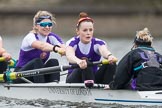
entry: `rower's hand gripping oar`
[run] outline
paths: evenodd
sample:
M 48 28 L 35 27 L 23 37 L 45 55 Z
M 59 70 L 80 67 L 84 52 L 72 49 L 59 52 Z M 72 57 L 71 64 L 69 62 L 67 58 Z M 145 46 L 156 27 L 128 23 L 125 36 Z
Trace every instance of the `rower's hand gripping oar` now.
M 16 64 L 16 60 L 12 59 L 8 61 L 7 61 L 9 68 L 15 68 Z M 5 60 L 5 58 L 4 57 L 0 57 L 0 62 L 6 61 Z
M 17 67 L 16 66 L 17 61 L 14 59 L 9 59 L 11 60 L 7 61 L 8 65 L 7 63 L 8 67 L 5 73 L 3 73 L 7 75 L 11 73 L 10 69 L 13 68 Z M 20 78 L 26 82 L 31 83 L 33 83 L 27 79 L 23 77 Z M 5 58 L 4 57 L 0 57 L 0 62 L 5 61 Z M 8 82 L 12 82 L 12 80 L 10 80 L 10 77 L 6 77 L 6 79 Z
M 53 50 L 54 52 L 60 54 L 62 56 L 66 55 L 65 54 L 65 49 L 63 48 L 60 47 L 62 46 L 57 45 L 54 45 Z M 58 51 L 56 51 L 55 47 L 56 49 L 56 47 L 60 48 Z
M 61 71 L 64 71 L 70 69 L 79 68 L 79 66 L 77 65 L 69 65 L 65 66 L 56 66 L 52 67 L 44 68 L 37 69 L 24 71 L 18 72 L 11 72 L 6 74 L 4 73 L 5 74 L 0 74 L 0 81 L 2 82 L 6 82 L 8 80 L 13 80 L 23 77 L 27 77 L 41 75 L 46 74 L 57 73 Z M 91 66 L 99 64 L 107 64 L 110 62 L 107 60 L 103 60 L 101 61 L 93 62 L 88 64 L 88 66 Z
M 11 59 L 8 61 L 6 61 L 5 57 L 0 57 L 0 62 L 7 62 L 7 68 L 4 74 L 7 74 L 11 73 L 10 69 L 13 68 L 17 67 L 16 66 L 16 60 L 12 59 Z M 11 80 L 9 79 L 6 80 L 9 82 L 11 82 Z

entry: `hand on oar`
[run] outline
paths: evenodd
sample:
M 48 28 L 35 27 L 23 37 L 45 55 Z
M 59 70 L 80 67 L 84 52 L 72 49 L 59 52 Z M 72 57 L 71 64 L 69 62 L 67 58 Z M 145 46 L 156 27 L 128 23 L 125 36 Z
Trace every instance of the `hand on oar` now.
M 65 46 L 64 45 L 58 46 L 60 45 L 56 45 L 53 47 L 53 51 L 56 53 L 60 54 L 61 56 L 65 56 Z
M 108 60 L 110 64 L 114 63 L 118 61 L 116 57 L 111 54 L 111 55 L 108 56 L 107 60 Z
M 57 53 L 58 53 L 62 56 L 63 56 L 67 55 L 65 54 L 65 50 L 64 49 L 60 49 Z
M 15 68 L 16 64 L 16 60 L 15 60 L 11 58 L 11 59 L 7 61 L 8 63 L 9 68 Z M 0 57 L 0 62 L 5 61 L 6 61 L 5 57 Z
M 100 64 L 109 64 L 113 62 L 113 63 L 117 62 L 117 58 L 114 58 L 114 59 L 110 61 L 106 59 L 102 60 L 103 61 L 90 62 L 87 63 L 86 60 L 82 60 L 78 63 L 77 64 L 81 69 L 85 69 L 88 65 L 89 66 Z
M 9 61 L 11 59 L 11 55 L 9 53 L 5 52 L 2 54 L 2 56 L 4 60 L 5 61 Z
M 16 66 L 17 61 L 13 59 L 11 59 L 8 63 L 9 68 L 15 68 Z

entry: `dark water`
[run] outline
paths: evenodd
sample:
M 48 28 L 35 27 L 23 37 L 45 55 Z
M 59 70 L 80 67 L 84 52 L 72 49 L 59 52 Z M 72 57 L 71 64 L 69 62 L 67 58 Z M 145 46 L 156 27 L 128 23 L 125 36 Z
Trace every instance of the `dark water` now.
M 83 102 L 79 103 L 75 102 L 76 103 L 72 102 L 56 101 L 52 101 L 44 99 L 30 100 L 25 100 L 13 98 L 0 97 L 0 108 L 162 108 L 162 107 L 158 106 L 149 106 L 137 105 L 139 106 L 128 105 L 112 104 L 107 104 L 91 103 L 87 103 Z
M 59 101 L 51 101 L 43 99 L 31 100 L 25 100 L 13 98 L 0 97 L 0 108 L 162 108 L 162 106 L 135 106 L 131 105 L 127 106 L 116 104 L 107 104 L 89 103 L 84 103 L 86 102 L 78 103 L 69 102 Z M 119 39 L 101 38 L 103 39 L 108 43 L 107 45 L 109 50 L 118 58 L 119 61 L 131 48 L 132 46 L 132 39 L 123 38 Z M 19 49 L 23 38 L 22 36 L 18 37 L 3 37 L 2 35 L 4 42 L 4 46 L 9 53 L 11 53 L 13 58 L 16 59 L 18 58 Z M 160 53 L 162 53 L 162 38 L 160 39 L 155 39 L 153 45 L 156 50 Z M 67 65 L 67 61 L 65 57 L 60 57 L 58 54 L 52 53 L 51 57 L 55 57 L 59 59 L 60 63 L 60 65 Z M 62 75 L 61 78 L 62 82 L 63 80 L 64 82 L 66 75 Z M 67 39 L 64 39 L 65 43 Z M 64 73 L 66 73 L 65 71 Z

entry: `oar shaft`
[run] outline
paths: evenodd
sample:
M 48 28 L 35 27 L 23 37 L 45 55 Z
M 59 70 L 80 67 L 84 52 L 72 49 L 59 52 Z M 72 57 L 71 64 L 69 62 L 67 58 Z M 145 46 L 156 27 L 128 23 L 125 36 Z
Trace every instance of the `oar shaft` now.
M 66 66 L 57 66 L 53 67 L 43 68 L 31 70 L 23 71 L 19 72 L 15 72 L 16 76 L 16 78 L 25 77 L 34 76 L 46 74 L 56 73 L 62 71 L 64 71 L 72 67 L 73 66 L 70 65 Z
M 27 77 L 41 75 L 47 74 L 56 73 L 70 69 L 79 68 L 79 66 L 77 65 L 69 65 L 65 66 L 59 66 L 51 67 L 36 69 L 32 70 L 28 70 L 19 72 L 9 72 L 4 74 L 0 74 L 0 81 L 5 81 L 12 80 L 23 77 Z M 106 61 L 102 62 L 104 61 L 100 61 L 89 63 L 88 66 L 91 66 L 99 64 L 108 64 L 108 63 L 107 59 Z
M 16 78 L 25 77 L 33 76 L 46 74 L 57 73 L 61 71 L 64 71 L 70 69 L 79 68 L 79 66 L 77 65 L 69 65 L 65 66 L 57 66 L 53 67 L 43 68 L 31 70 L 23 71 L 19 72 L 15 72 L 16 76 Z M 100 64 L 103 62 L 98 61 L 100 62 L 94 62 L 91 64 L 87 64 L 89 65 L 93 65 Z
M 57 66 L 53 67 L 43 68 L 31 70 L 24 71 L 18 72 L 13 72 L 2 74 L 0 74 L 0 81 L 5 81 L 9 79 L 10 80 L 12 80 L 23 77 L 27 77 L 41 75 L 55 73 L 59 73 L 57 72 L 68 70 L 66 69 L 75 68 L 70 65 L 67 66 Z

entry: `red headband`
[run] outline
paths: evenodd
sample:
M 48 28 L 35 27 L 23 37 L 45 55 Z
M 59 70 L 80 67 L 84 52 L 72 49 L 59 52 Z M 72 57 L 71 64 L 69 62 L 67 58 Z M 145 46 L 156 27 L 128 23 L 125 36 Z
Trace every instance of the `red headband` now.
M 84 18 L 80 18 L 78 21 L 77 26 L 79 26 L 79 25 L 82 21 L 89 20 L 93 23 L 94 22 L 92 18 L 88 17 L 82 17 Z

